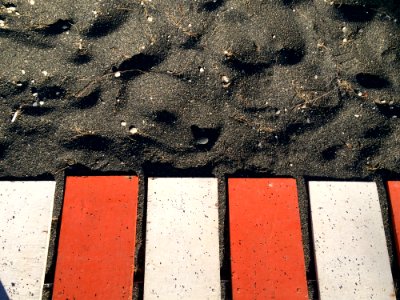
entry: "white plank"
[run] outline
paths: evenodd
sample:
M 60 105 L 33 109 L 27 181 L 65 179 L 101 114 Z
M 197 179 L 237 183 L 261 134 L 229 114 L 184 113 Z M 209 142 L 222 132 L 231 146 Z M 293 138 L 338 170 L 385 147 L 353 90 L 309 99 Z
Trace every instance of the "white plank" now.
M 395 299 L 395 294 L 381 212 L 376 184 L 372 182 L 309 182 L 312 224 L 320 295 L 321 300 L 330 299 Z
M 51 223 L 53 208 L 53 202 L 55 190 L 55 182 L 45 181 L 29 181 L 11 182 L 0 182 L 0 279 L 4 289 L 10 299 L 19 299 L 23 300 L 30 299 L 41 299 L 47 259 Z
M 144 299 L 197 299 L 201 300 L 208 299 L 220 299 L 220 272 L 218 226 L 218 194 L 217 179 L 211 178 L 149 178 L 148 185 L 145 270 Z

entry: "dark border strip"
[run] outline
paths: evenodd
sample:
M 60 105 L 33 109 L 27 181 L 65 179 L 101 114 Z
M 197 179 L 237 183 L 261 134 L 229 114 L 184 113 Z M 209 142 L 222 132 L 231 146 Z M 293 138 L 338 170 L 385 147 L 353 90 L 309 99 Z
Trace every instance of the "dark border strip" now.
M 137 175 L 139 178 L 138 201 L 137 213 L 136 236 L 135 251 L 134 256 L 135 260 L 134 283 L 134 288 L 132 298 L 134 300 L 142 300 L 144 291 L 145 264 L 145 256 L 146 236 L 147 214 L 147 203 L 148 181 L 148 177 L 145 177 L 143 173 Z
M 297 184 L 298 196 L 299 209 L 301 222 L 301 227 L 303 239 L 303 246 L 305 258 L 306 268 L 306 275 L 308 287 L 309 298 L 310 300 L 319 299 L 319 290 L 316 271 L 315 251 L 314 247 L 311 214 L 309 191 L 308 182 L 304 177 L 297 177 L 296 180 Z
M 221 298 L 226 300 L 233 299 L 232 290 L 232 286 L 231 257 L 230 246 L 229 213 L 229 206 L 228 183 L 228 178 L 229 177 L 226 176 L 218 178 L 218 185 L 219 225 L 219 235 L 220 251 L 221 271 L 220 275 L 221 283 Z

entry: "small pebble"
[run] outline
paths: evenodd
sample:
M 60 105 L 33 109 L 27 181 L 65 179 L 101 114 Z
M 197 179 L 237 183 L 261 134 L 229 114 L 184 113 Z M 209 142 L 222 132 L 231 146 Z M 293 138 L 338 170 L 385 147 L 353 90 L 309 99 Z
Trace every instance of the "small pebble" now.
M 199 71 L 200 73 L 204 73 L 204 71 L 205 71 L 203 67 L 200 67 Z
M 228 76 L 224 75 L 221 77 L 222 82 L 225 83 L 229 83 L 230 81 Z
M 118 71 L 114 73 L 114 77 L 117 78 L 119 78 L 121 76 L 121 72 Z
M 6 8 L 7 13 L 11 13 L 10 14 L 16 11 L 16 7 L 15 6 L 11 6 Z
M 44 76 L 48 76 L 48 72 L 45 70 L 43 70 L 42 73 Z
M 153 22 L 153 17 L 152 16 L 148 16 L 147 19 L 148 22 Z
M 138 133 L 138 129 L 134 127 L 133 127 L 129 129 L 129 131 L 131 134 L 135 134 Z
M 208 143 L 209 141 L 210 140 L 206 137 L 202 138 L 196 140 L 196 144 L 200 145 L 204 145 Z

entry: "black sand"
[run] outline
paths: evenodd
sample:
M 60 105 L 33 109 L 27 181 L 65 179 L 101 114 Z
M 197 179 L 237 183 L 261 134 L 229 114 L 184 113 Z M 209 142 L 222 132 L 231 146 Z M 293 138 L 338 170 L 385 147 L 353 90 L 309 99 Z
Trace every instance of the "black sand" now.
M 148 175 L 213 176 L 292 176 L 297 178 L 372 179 L 400 178 L 400 2 L 395 0 L 290 0 L 221 0 L 207 1 L 143 0 L 73 1 L 11 0 L 0 2 L 0 174 L 3 178 L 55 178 L 61 183 L 65 172 L 73 174 L 118 173 Z M 301 183 L 303 230 L 308 238 L 308 220 L 305 184 Z M 62 186 L 58 194 L 57 217 L 61 208 Z M 52 265 L 46 282 L 51 282 Z M 221 229 L 225 217 L 221 210 Z M 385 217 L 387 231 L 391 221 Z M 310 274 L 313 266 L 307 263 Z

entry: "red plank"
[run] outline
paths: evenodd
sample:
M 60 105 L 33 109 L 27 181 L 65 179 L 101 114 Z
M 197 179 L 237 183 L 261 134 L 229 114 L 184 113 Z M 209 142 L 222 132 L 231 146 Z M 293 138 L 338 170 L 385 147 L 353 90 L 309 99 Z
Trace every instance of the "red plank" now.
M 234 299 L 307 299 L 308 295 L 299 211 L 298 206 L 296 182 L 294 179 L 243 179 L 233 178 L 228 180 L 230 229 L 232 285 Z
M 134 257 L 138 185 L 138 178 L 126 176 L 95 176 L 91 177 L 67 177 L 66 182 L 59 246 L 54 284 L 53 299 L 131 299 L 133 287 Z
M 400 181 L 389 181 L 388 184 L 388 188 L 389 196 L 391 204 L 392 212 L 392 219 L 394 226 L 395 239 L 397 252 L 397 257 L 400 258 L 400 204 Z M 400 267 L 400 260 L 398 260 L 399 265 Z

